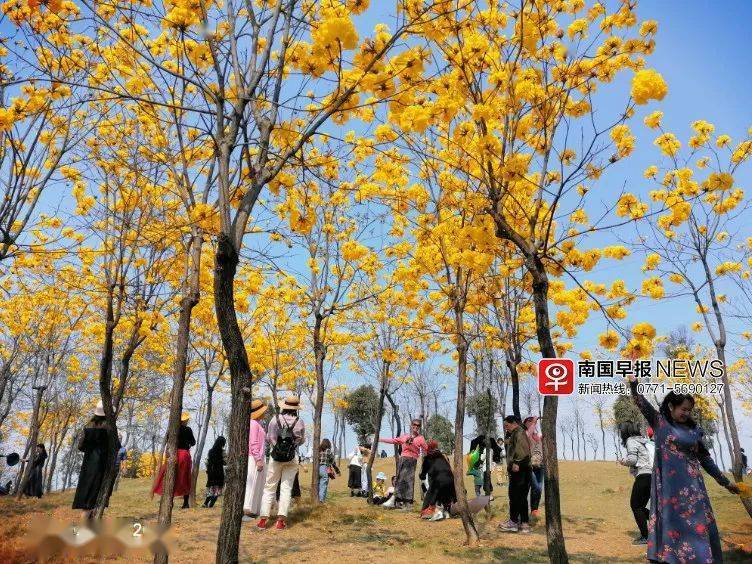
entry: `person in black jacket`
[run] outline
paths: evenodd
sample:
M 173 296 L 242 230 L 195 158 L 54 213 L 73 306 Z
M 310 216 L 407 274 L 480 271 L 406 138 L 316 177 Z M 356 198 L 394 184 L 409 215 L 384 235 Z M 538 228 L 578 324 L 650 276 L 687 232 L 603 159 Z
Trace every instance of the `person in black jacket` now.
M 101 400 L 95 410 L 94 415 L 84 429 L 79 439 L 78 450 L 84 453 L 83 462 L 81 468 L 72 506 L 73 509 L 80 509 L 84 511 L 84 519 L 92 519 L 93 512 L 106 469 L 106 463 L 108 443 L 108 430 Z
M 32 464 L 29 476 L 23 491 L 25 496 L 41 498 L 43 494 L 43 467 L 48 456 L 44 444 L 40 443 L 36 446 L 32 462 Z
M 224 452 L 226 441 L 225 437 L 220 436 L 216 438 L 214 445 L 208 452 L 206 470 L 207 468 L 207 481 L 206 486 L 207 490 L 206 497 L 203 507 L 213 507 L 222 491 L 225 481 L 225 476 L 224 467 L 226 464 Z
M 428 446 L 428 451 L 424 458 L 419 476 L 422 481 L 428 476 L 429 486 L 424 499 L 421 516 L 425 518 L 432 515 L 431 520 L 434 521 L 449 518 L 449 508 L 456 500 L 456 494 L 452 470 L 448 458 L 439 450 L 437 441 L 429 441 Z
M 502 448 L 498 444 L 496 440 L 492 437 L 487 440 L 486 435 L 481 434 L 471 440 L 469 452 L 473 452 L 478 447 L 483 467 L 479 468 L 483 478 L 482 483 L 483 490 L 490 494 L 493 490 L 493 485 L 490 473 L 490 470 L 486 470 L 485 458 L 484 454 L 488 443 L 490 443 L 490 447 L 492 454 L 492 461 L 496 464 L 500 464 L 502 459 Z M 476 492 L 476 496 L 481 494 Z

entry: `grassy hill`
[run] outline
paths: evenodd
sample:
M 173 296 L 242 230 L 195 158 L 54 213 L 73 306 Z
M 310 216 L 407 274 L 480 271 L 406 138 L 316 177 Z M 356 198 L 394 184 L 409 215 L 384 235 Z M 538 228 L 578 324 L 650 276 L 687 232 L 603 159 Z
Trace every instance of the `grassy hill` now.
M 243 523 L 240 561 L 249 562 L 425 562 L 431 560 L 445 562 L 547 562 L 545 533 L 542 522 L 533 527 L 533 533 L 527 536 L 499 532 L 496 524 L 507 517 L 508 506 L 505 487 L 496 487 L 491 517 L 483 513 L 477 518 L 482 542 L 476 547 L 463 547 L 464 535 L 459 519 L 435 523 L 421 521 L 415 513 L 389 511 L 366 505 L 364 498 L 350 498 L 344 475 L 330 483 L 330 497 L 326 505 L 313 507 L 306 501 L 310 468 L 301 469 L 303 499 L 296 502 L 290 516 L 290 528 L 285 531 L 255 531 L 250 523 Z M 626 469 L 613 462 L 579 462 L 561 461 L 562 501 L 567 548 L 572 562 L 644 562 L 644 549 L 630 544 L 637 531 L 629 506 L 631 479 Z M 14 499 L 0 498 L 0 536 L 3 540 L 0 558 L 1 562 L 23 562 L 33 560 L 23 541 L 31 525 L 45 516 L 72 522 L 78 518 L 78 512 L 70 509 L 73 492 L 68 491 L 18 503 Z M 172 561 L 180 564 L 213 562 L 222 498 L 214 508 L 174 509 L 173 530 L 176 539 L 171 554 Z M 727 562 L 752 562 L 752 523 L 737 499 L 708 479 L 707 483 L 721 534 Z M 109 516 L 155 522 L 159 500 L 149 496 L 150 480 L 122 480 L 120 488 L 112 497 Z M 148 556 L 108 557 L 107 562 L 149 561 Z M 392 458 L 377 462 L 377 469 L 392 474 L 394 467 Z M 99 561 L 91 557 L 74 561 Z M 468 490 L 472 492 L 472 483 L 468 477 Z

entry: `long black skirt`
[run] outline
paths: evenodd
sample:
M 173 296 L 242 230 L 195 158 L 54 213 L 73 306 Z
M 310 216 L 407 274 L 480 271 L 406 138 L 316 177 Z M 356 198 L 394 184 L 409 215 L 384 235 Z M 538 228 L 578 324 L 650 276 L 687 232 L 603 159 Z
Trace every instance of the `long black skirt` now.
M 349 489 L 355 489 L 359 490 L 362 489 L 362 470 L 361 466 L 353 464 L 349 465 L 348 486 Z
M 95 450 L 86 453 L 82 465 L 72 507 L 74 509 L 90 510 L 95 507 L 98 494 L 104 475 L 104 457 L 99 451 Z
M 417 462 L 415 458 L 401 456 L 399 460 L 399 467 L 396 488 L 396 500 L 409 503 L 413 503 L 414 497 L 415 473 Z
M 27 484 L 24 490 L 24 495 L 31 497 L 36 497 L 41 498 L 43 494 L 43 477 L 42 466 L 35 465 L 31 470 Z

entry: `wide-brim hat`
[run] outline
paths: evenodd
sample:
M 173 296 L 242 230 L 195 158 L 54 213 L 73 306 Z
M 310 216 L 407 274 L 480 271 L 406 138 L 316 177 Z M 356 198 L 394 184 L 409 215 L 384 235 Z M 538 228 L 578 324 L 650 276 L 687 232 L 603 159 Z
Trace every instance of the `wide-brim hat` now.
M 386 480 L 386 474 L 383 472 L 379 472 L 376 477 L 377 480 Z
M 251 404 L 251 418 L 255 420 L 261 418 L 268 408 L 268 406 L 266 403 L 259 399 L 254 399 Z
M 296 395 L 289 395 L 282 401 L 278 403 L 279 407 L 283 410 L 301 410 L 300 398 Z
M 183 422 L 188 422 L 190 419 L 190 415 L 188 412 L 184 412 L 181 414 L 180 421 Z
M 103 403 L 100 399 L 97 404 L 94 411 L 94 415 L 97 416 L 104 417 L 105 413 L 103 407 Z

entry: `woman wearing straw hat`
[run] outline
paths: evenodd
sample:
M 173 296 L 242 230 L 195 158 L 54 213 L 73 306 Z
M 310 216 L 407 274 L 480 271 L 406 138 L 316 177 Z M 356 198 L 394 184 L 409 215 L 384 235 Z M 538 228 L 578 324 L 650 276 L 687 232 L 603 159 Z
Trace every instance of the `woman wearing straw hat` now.
M 272 418 L 268 427 L 267 439 L 271 447 L 271 459 L 268 467 L 260 511 L 261 518 L 256 525 L 258 529 L 265 529 L 271 512 L 271 506 L 275 498 L 277 484 L 280 484 L 280 497 L 277 516 L 276 529 L 285 529 L 293 485 L 298 468 L 296 453 L 297 447 L 305 441 L 305 427 L 298 414 L 301 408 L 299 396 L 289 395 L 279 405 L 281 413 Z
M 191 416 L 185 412 L 181 416 L 181 424 L 178 431 L 177 446 L 177 468 L 173 493 L 173 497 L 183 497 L 183 503 L 182 508 L 189 508 L 189 497 L 191 486 L 191 468 L 192 462 L 189 449 L 195 445 L 196 443 L 192 430 L 188 425 Z M 162 495 L 163 491 L 163 481 L 166 468 L 166 464 L 162 464 L 156 484 L 152 492 L 157 494 Z
M 108 430 L 102 401 L 99 401 L 89 422 L 84 428 L 78 440 L 78 450 L 84 453 L 82 464 L 72 506 L 73 509 L 80 509 L 84 511 L 84 519 L 91 519 L 103 478 L 105 473 L 108 443 Z
M 259 515 L 266 476 L 265 453 L 266 432 L 262 423 L 262 418 L 267 411 L 268 407 L 261 399 L 254 399 L 251 405 L 251 419 L 249 437 L 249 448 L 247 477 L 244 504 L 244 520 L 248 520 Z

